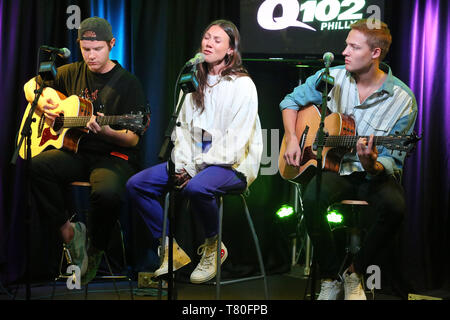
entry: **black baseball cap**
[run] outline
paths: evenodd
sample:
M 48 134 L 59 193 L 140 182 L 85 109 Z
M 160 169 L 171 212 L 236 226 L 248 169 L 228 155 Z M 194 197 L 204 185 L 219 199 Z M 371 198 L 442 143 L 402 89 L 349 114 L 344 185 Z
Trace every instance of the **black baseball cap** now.
M 78 40 L 92 40 L 105 41 L 109 42 L 113 37 L 112 28 L 108 21 L 102 18 L 98 17 L 91 17 L 86 19 L 81 22 L 80 27 L 78 31 Z M 83 36 L 88 30 L 96 34 L 94 35 L 90 34 L 89 36 Z

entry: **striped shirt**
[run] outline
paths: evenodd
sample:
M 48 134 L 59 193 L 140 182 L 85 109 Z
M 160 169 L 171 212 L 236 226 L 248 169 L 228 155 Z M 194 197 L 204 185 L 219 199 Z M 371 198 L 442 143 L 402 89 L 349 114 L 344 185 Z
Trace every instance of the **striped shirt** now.
M 327 104 L 330 111 L 349 115 L 355 119 L 357 135 L 362 136 L 368 136 L 372 134 L 376 136 L 382 136 L 400 134 L 410 134 L 413 129 L 417 115 L 417 105 L 413 92 L 400 80 L 392 75 L 392 71 L 388 65 L 381 63 L 379 68 L 387 73 L 387 77 L 381 87 L 361 103 L 356 82 L 351 73 L 346 70 L 344 65 L 330 68 L 330 74 L 335 80 L 334 86 L 329 93 L 330 100 Z M 318 105 L 322 103 L 322 93 L 315 89 L 318 80 L 323 71 L 322 69 L 307 79 L 305 83 L 295 88 L 293 92 L 287 95 L 280 104 L 280 109 L 290 109 L 299 110 L 301 106 L 305 106 L 312 103 Z M 377 160 L 384 166 L 386 174 L 400 176 L 402 172 L 405 152 L 391 151 L 382 146 L 377 146 L 379 154 Z M 340 170 L 340 175 L 347 175 L 357 171 L 364 171 L 355 150 L 345 155 L 342 160 Z

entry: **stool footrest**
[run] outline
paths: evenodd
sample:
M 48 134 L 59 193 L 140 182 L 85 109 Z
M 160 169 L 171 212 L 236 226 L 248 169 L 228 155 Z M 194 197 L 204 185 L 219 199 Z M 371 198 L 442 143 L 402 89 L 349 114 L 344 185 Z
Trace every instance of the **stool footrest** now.
M 369 205 L 367 201 L 361 200 L 343 200 L 342 199 L 341 204 L 356 205 Z
M 259 279 L 264 278 L 264 275 L 258 275 L 260 276 L 255 276 L 242 278 L 230 280 L 221 281 L 220 284 L 223 285 L 237 283 L 247 281 L 255 280 Z M 210 284 L 216 285 L 217 283 L 218 282 L 213 282 Z
M 129 279 L 129 277 L 128 276 L 118 275 L 116 276 L 96 276 L 96 279 Z

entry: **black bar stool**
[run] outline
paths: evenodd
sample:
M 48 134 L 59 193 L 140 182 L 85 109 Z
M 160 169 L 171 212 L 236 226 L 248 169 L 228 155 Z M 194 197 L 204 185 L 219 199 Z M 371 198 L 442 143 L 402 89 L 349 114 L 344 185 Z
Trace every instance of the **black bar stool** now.
M 348 259 L 359 251 L 361 247 L 361 215 L 364 210 L 369 206 L 369 202 L 362 200 L 343 200 L 339 203 L 340 205 L 348 208 L 349 209 L 344 211 L 348 213 L 344 223 L 346 230 L 346 238 L 347 236 L 345 251 L 345 256 L 339 271 L 339 275 L 341 275 Z
M 217 259 L 216 264 L 217 266 L 216 281 L 212 283 L 216 286 L 216 299 L 219 300 L 221 292 L 221 285 L 231 284 L 245 281 L 249 281 L 263 278 L 265 298 L 269 300 L 267 281 L 262 254 L 260 249 L 259 242 L 249 210 L 245 200 L 244 193 L 239 193 L 237 194 L 227 194 L 226 196 L 236 195 L 241 197 L 244 207 L 246 216 L 252 235 L 254 242 L 260 270 L 261 274 L 256 276 L 242 278 L 224 281 L 221 280 L 221 253 L 222 231 L 223 209 L 223 196 L 219 196 L 219 231 L 218 236 Z M 166 235 L 166 229 L 168 216 L 169 198 L 169 193 L 167 193 L 165 199 L 163 226 L 163 233 L 162 238 L 164 247 L 164 243 Z

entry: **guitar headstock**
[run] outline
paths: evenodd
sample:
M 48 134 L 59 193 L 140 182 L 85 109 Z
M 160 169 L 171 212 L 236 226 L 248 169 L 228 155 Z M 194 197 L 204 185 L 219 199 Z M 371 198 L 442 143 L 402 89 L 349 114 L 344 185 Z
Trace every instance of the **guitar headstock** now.
M 397 135 L 389 136 L 387 137 L 391 138 L 382 145 L 389 149 L 407 153 L 407 155 L 411 154 L 412 152 L 416 147 L 418 141 L 422 139 L 422 137 L 419 137 L 414 131 L 412 134 L 408 135 Z
M 143 135 L 147 129 L 150 123 L 150 112 L 146 112 L 138 111 L 140 112 L 127 114 L 122 116 L 118 119 L 117 124 L 124 129 L 126 129 L 135 132 L 136 134 Z

